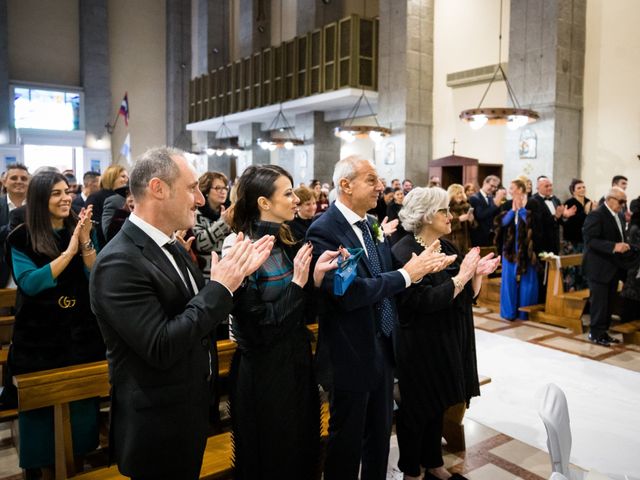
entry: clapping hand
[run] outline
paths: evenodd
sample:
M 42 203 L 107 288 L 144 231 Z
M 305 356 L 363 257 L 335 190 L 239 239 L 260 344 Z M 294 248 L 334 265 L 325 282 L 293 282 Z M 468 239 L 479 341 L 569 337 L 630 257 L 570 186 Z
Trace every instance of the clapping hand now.
M 388 217 L 385 216 L 381 223 L 381 227 L 383 231 L 385 236 L 390 236 L 395 233 L 398 227 L 399 221 L 399 219 L 395 219 L 391 221 L 388 221 Z
M 468 282 L 471 278 L 475 275 L 477 267 L 480 261 L 480 251 L 479 247 L 474 247 L 466 254 L 460 266 L 459 279 L 464 283 Z
M 239 287 L 246 276 L 250 275 L 262 265 L 269 256 L 275 240 L 273 236 L 267 235 L 252 244 L 249 238 L 244 239 L 244 235 L 241 231 L 237 236 L 236 240 L 233 246 L 229 249 L 227 254 L 220 261 L 216 252 L 212 252 L 211 261 L 211 280 L 222 284 L 227 287 L 230 291 L 234 291 Z
M 489 275 L 495 271 L 499 264 L 501 259 L 493 253 L 489 253 L 489 254 L 481 258 L 480 259 L 476 268 L 475 275 L 480 276 Z
M 76 225 L 76 229 L 78 232 L 78 238 L 81 243 L 85 243 L 90 241 L 90 234 L 93 227 L 92 219 L 93 211 L 93 205 L 89 205 L 88 207 L 82 209 L 79 214 L 78 224 Z
M 297 284 L 303 289 L 309 279 L 309 270 L 311 262 L 313 246 L 312 246 L 311 242 L 306 242 L 298 251 L 293 262 L 294 266 L 294 270 L 292 282 Z
M 321 254 L 316 263 L 313 274 L 314 284 L 316 288 L 320 287 L 327 271 L 336 269 L 338 266 L 338 258 L 341 254 L 344 259 L 348 258 L 349 254 L 347 250 L 341 247 L 336 251 L 327 250 Z

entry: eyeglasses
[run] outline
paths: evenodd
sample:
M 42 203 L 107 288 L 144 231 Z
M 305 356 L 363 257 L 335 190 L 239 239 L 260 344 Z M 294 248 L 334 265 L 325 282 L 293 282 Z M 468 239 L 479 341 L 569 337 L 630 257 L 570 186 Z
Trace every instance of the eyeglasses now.
M 451 208 L 448 207 L 444 208 L 438 209 L 436 213 L 438 213 L 442 214 L 446 216 L 449 216 L 450 212 L 450 209 Z
M 615 200 L 622 206 L 623 206 L 627 204 L 627 200 L 626 199 L 622 199 L 622 200 L 615 197 L 609 197 Z
M 217 187 L 212 187 L 211 189 L 217 192 L 222 191 L 228 191 L 229 189 L 228 187 L 224 186 L 215 186 Z

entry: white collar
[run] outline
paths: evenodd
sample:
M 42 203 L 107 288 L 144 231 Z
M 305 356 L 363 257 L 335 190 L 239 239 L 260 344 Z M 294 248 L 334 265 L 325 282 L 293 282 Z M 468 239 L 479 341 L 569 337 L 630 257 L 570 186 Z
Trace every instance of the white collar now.
M 160 248 L 164 247 L 166 244 L 175 240 L 175 234 L 170 237 L 160 230 L 154 226 L 145 221 L 133 212 L 129 215 L 129 220 L 135 225 L 145 232 Z
M 336 199 L 335 204 L 338 209 L 343 215 L 350 225 L 354 225 L 355 223 L 366 219 L 366 214 L 365 217 L 361 217 L 354 212 L 338 199 Z
M 605 202 L 603 204 L 606 208 L 611 214 L 614 218 L 618 217 L 618 214 L 611 210 L 611 209 L 606 203 L 606 199 Z

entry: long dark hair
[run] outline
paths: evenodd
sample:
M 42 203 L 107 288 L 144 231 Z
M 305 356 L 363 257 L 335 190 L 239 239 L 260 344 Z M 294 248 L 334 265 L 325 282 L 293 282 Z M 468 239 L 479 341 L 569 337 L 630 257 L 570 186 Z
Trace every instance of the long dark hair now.
M 33 176 L 30 180 L 27 193 L 26 214 L 26 223 L 31 239 L 32 247 L 35 252 L 53 258 L 59 257 L 60 251 L 51 223 L 51 215 L 49 211 L 49 202 L 52 190 L 56 183 L 63 182 L 68 186 L 68 181 L 61 173 L 46 171 Z M 78 221 L 71 210 L 70 215 L 62 221 L 66 230 L 72 233 Z
M 288 177 L 293 186 L 293 179 L 287 171 L 276 165 L 254 165 L 247 168 L 243 173 L 237 184 L 237 200 L 233 207 L 233 213 L 230 227 L 237 233 L 244 232 L 251 235 L 253 228 L 253 223 L 260 219 L 260 211 L 258 207 L 258 201 L 259 197 L 271 198 L 275 192 L 275 181 L 282 176 Z M 282 223 L 277 238 L 286 245 L 294 245 L 295 241 L 287 224 Z

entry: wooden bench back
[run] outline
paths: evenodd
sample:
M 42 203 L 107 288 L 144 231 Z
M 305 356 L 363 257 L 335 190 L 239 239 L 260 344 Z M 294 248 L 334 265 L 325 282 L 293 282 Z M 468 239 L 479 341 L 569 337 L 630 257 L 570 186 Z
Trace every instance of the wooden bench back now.
M 548 266 L 548 270 L 546 291 L 545 310 L 547 314 L 569 317 L 581 316 L 584 305 L 588 296 L 588 292 L 565 292 L 563 278 L 563 268 L 574 266 L 580 266 L 582 263 L 582 254 L 573 254 L 559 257 L 559 261 L 555 259 L 546 260 Z
M 10 309 L 15 308 L 17 290 L 14 288 L 0 288 L 0 313 L 0 344 L 9 344 L 11 341 L 15 319 Z

